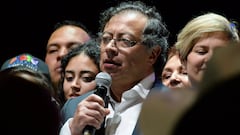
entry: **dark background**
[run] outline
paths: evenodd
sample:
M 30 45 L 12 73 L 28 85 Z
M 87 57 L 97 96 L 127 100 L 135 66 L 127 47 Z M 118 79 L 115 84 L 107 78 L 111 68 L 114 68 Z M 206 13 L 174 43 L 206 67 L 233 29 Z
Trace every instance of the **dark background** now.
M 26 0 L 10 0 L 1 4 L 1 42 L 0 56 L 1 54 L 0 65 L 7 59 L 24 52 L 28 52 L 44 60 L 46 43 L 52 28 L 55 23 L 64 19 L 72 19 L 81 21 L 94 33 L 96 33 L 98 29 L 98 21 L 99 13 L 108 7 L 116 4 L 119 0 L 48 0 L 32 1 Z M 189 20 L 198 15 L 210 11 L 219 13 L 227 17 L 228 19 L 240 22 L 239 13 L 240 13 L 239 6 L 236 1 L 227 0 L 155 0 L 141 0 L 150 5 L 155 5 L 158 9 L 168 27 L 170 33 L 169 43 L 172 44 L 176 41 L 176 35 L 180 30 Z

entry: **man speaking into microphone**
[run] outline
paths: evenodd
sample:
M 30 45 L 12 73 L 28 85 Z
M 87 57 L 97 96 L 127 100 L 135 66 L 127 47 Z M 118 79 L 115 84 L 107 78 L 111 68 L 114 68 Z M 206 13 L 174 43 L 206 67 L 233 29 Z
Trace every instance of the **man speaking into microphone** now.
M 166 51 L 168 47 L 168 43 L 167 40 L 169 33 L 164 23 L 161 16 L 155 7 L 149 6 L 140 1 L 123 1 L 116 6 L 108 8 L 100 14 L 100 26 L 99 30 L 100 46 L 100 70 L 107 73 L 112 77 L 112 83 L 108 92 L 109 102 L 105 103 L 103 98 L 93 93 L 71 99 L 71 101 L 67 101 L 63 107 L 62 115 L 64 116 L 68 115 L 69 119 L 65 122 L 60 131 L 60 135 L 84 135 L 86 127 L 91 126 L 97 129 L 96 130 L 95 135 L 141 135 L 142 133 L 138 125 L 138 121 L 142 106 L 148 94 L 154 91 L 166 90 L 158 78 L 158 75 L 161 71 L 166 59 Z M 103 133 L 98 132 L 103 128 L 105 128 L 105 132 Z M 75 110 L 69 115 L 69 110 Z M 107 103 L 107 108 L 104 107 Z

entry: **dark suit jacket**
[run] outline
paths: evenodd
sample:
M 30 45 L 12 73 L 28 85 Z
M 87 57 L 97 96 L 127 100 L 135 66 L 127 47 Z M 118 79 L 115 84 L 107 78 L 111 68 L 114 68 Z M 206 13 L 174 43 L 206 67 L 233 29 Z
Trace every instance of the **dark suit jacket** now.
M 95 93 L 93 92 L 95 91 L 91 91 L 81 96 L 74 98 L 68 100 L 64 105 L 61 110 L 62 121 L 63 125 L 69 118 L 73 117 L 78 104 L 80 102 L 85 98 L 91 94 Z M 156 80 L 154 83 L 153 87 L 151 88 L 150 92 L 159 91 L 164 91 L 169 89 L 163 85 L 159 80 Z M 138 122 L 133 132 L 133 135 L 142 135 L 142 134 L 138 126 Z

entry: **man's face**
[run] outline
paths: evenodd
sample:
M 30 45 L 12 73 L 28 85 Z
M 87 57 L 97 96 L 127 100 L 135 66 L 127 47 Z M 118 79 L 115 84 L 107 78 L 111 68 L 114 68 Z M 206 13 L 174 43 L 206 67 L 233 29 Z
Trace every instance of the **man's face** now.
M 141 44 L 141 40 L 142 32 L 145 26 L 147 20 L 145 16 L 136 12 L 128 12 L 126 13 L 122 13 L 114 16 L 110 20 L 106 25 L 103 32 L 101 44 L 101 56 L 100 67 L 102 71 L 108 72 L 111 76 L 113 80 L 113 85 L 115 83 L 120 84 L 127 84 L 134 85 L 148 75 L 153 72 L 153 65 L 155 61 L 152 57 L 152 50 L 148 49 L 143 45 Z M 126 47 L 124 40 L 118 40 L 121 39 L 126 39 L 132 41 L 136 41 L 136 44 L 130 47 Z M 105 41 L 104 43 L 103 39 L 110 39 Z
M 60 65 L 61 67 L 61 61 L 62 57 L 68 53 L 70 49 L 82 44 L 90 39 L 89 35 L 84 31 L 80 28 L 75 26 L 64 26 L 60 28 L 53 32 L 48 41 L 47 48 L 46 56 L 45 57 L 45 61 L 48 66 L 52 81 L 55 87 L 56 87 L 60 79 L 61 75 L 60 76 L 61 70 Z

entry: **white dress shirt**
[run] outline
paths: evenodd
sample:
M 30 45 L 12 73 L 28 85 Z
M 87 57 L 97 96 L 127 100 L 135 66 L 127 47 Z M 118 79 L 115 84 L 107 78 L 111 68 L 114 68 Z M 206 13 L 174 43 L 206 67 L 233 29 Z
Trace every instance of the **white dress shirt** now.
M 106 129 L 106 134 L 104 135 L 132 135 L 134 129 L 140 113 L 143 101 L 145 100 L 155 80 L 155 75 L 156 74 L 152 73 L 132 88 L 129 90 L 124 92 L 120 103 L 115 102 L 110 96 L 110 102 L 108 106 L 110 110 L 110 114 L 106 116 L 106 121 L 105 125 Z M 69 122 L 72 118 L 68 119 L 63 126 L 60 131 L 60 135 L 71 135 L 70 129 L 69 126 Z

